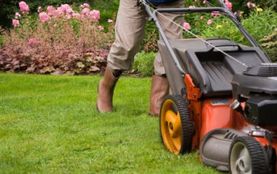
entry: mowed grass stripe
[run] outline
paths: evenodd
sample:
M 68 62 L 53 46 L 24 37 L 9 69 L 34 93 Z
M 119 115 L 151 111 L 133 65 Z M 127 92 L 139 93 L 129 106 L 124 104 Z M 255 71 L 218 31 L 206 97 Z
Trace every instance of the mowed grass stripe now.
M 212 174 L 218 172 L 201 164 L 197 152 L 188 155 L 180 156 L 173 155 L 165 150 L 160 140 L 158 119 L 147 116 L 150 88 L 150 78 L 142 78 L 122 77 L 117 86 L 114 99 L 115 107 L 115 112 L 106 114 L 99 114 L 95 108 L 96 94 L 99 76 L 55 76 L 0 73 L 0 173 L 173 173 Z

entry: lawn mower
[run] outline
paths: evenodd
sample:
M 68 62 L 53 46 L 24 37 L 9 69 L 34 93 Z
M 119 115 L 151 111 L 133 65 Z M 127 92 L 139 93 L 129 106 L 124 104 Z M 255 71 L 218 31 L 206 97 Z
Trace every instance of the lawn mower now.
M 175 154 L 183 154 L 199 149 L 201 161 L 206 165 L 214 167 L 220 171 L 236 174 L 263 174 L 276 173 L 277 137 L 277 64 L 272 63 L 256 42 L 242 26 L 237 17 L 231 11 L 227 9 L 223 1 L 219 0 L 220 7 L 171 8 L 151 8 L 149 1 L 141 0 L 147 12 L 158 28 L 161 38 L 158 44 L 162 59 L 170 86 L 170 95 L 165 98 L 161 106 L 160 115 L 160 133 L 166 149 Z M 242 44 L 226 39 L 219 38 L 207 39 L 200 38 L 186 39 L 170 39 L 166 37 L 157 16 L 167 13 L 210 13 L 215 11 L 229 18 L 248 41 L 250 46 Z

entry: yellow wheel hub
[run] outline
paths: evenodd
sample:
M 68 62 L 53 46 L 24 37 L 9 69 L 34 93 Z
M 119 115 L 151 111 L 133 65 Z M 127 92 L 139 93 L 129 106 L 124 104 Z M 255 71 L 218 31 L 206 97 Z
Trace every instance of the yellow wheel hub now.
M 176 154 L 179 154 L 181 149 L 182 141 L 182 136 L 181 119 L 179 114 L 180 113 L 173 110 L 174 106 L 174 101 L 168 99 L 163 103 L 161 113 L 161 132 L 164 144 L 168 150 Z

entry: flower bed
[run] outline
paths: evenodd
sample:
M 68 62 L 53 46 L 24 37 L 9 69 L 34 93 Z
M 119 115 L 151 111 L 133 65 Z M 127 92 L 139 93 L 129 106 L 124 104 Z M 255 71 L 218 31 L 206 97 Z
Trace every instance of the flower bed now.
M 63 4 L 58 7 L 49 6 L 45 8 L 39 7 L 37 15 L 29 15 L 29 6 L 23 0 L 19 4 L 20 12 L 15 13 L 15 17 L 12 21 L 14 28 L 8 33 L 4 34 L 4 44 L 0 51 L 0 70 L 5 71 L 51 74 L 62 74 L 66 73 L 73 74 L 89 74 L 99 72 L 106 64 L 106 59 L 109 47 L 113 38 L 113 34 L 110 32 L 104 32 L 104 27 L 99 24 L 100 15 L 100 11 L 91 8 L 89 4 L 85 3 L 80 6 L 78 10 L 73 9 L 69 4 Z M 110 20 L 108 21 L 111 23 L 114 21 Z
M 105 15 L 106 10 L 103 10 L 103 15 L 102 20 L 100 12 L 96 9 L 91 8 L 89 4 L 85 3 L 77 7 L 73 7 L 67 4 L 63 4 L 56 7 L 52 6 L 42 7 L 38 7 L 38 13 L 34 14 L 29 14 L 30 7 L 23 0 L 19 4 L 20 12 L 15 13 L 15 17 L 12 21 L 14 28 L 0 37 L 0 71 L 26 72 L 30 73 L 53 74 L 88 74 L 97 73 L 105 67 L 106 63 L 106 58 L 111 44 L 113 40 L 113 20 L 109 19 Z M 238 2 L 225 0 L 226 6 L 231 10 L 236 11 L 237 15 L 240 15 L 242 24 L 249 32 L 261 45 L 273 60 L 277 61 L 277 54 L 275 46 L 276 40 L 274 29 L 276 28 L 277 14 L 275 11 L 268 9 L 262 9 L 261 6 L 250 1 L 243 2 L 242 7 L 248 10 L 247 14 L 237 10 L 238 8 Z M 237 42 L 245 44 L 246 43 L 233 25 L 216 12 L 209 14 L 197 14 L 193 16 L 185 15 L 186 22 L 181 24 L 185 30 L 189 31 L 199 36 L 208 38 L 215 37 L 221 37 L 228 38 Z M 146 36 L 142 44 L 145 52 L 157 52 L 157 47 L 158 33 L 153 23 L 148 23 L 146 27 Z M 196 6 L 208 6 L 208 1 L 192 1 L 185 4 L 192 8 Z M 142 61 L 136 60 L 142 57 L 152 57 L 150 56 L 136 56 L 134 70 L 136 67 L 145 67 Z M 152 71 L 150 66 L 146 72 L 139 72 L 142 74 L 147 74 Z M 184 32 L 185 38 L 193 36 L 188 32 Z M 103 18 L 107 21 L 103 24 Z M 102 24 L 98 23 L 101 18 Z

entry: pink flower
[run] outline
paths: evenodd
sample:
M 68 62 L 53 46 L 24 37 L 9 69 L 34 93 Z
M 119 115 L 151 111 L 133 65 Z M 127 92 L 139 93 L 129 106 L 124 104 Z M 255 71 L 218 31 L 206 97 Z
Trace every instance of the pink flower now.
M 71 19 L 73 16 L 73 14 L 66 14 L 65 18 L 66 16 L 66 19 Z
M 114 21 L 112 19 L 108 19 L 107 21 L 108 23 L 112 23 Z
M 225 4 L 229 10 L 232 10 L 232 6 L 233 6 L 231 2 L 229 0 L 225 0 Z
M 86 16 L 89 15 L 90 11 L 90 9 L 89 8 L 85 8 L 81 10 L 81 14 Z
M 28 13 L 30 10 L 28 5 L 25 1 L 21 1 L 20 3 L 19 1 L 19 7 L 21 12 L 24 13 Z
M 48 21 L 49 19 L 50 21 L 50 17 L 46 12 L 42 12 L 40 13 L 39 14 L 39 18 L 42 23 L 43 21 L 43 23 Z
M 16 12 L 15 15 L 15 19 L 19 19 L 21 17 L 20 13 Z
M 99 21 L 100 17 L 100 11 L 96 10 L 93 10 L 89 12 L 89 18 L 93 20 L 94 21 Z
M 63 13 L 64 15 L 64 9 L 60 7 L 57 8 L 58 13 L 62 15 Z
M 203 4 L 207 4 L 208 1 L 207 0 L 203 0 Z
M 190 24 L 186 22 L 185 21 L 182 25 L 185 30 L 190 30 L 191 28 Z
M 19 20 L 17 19 L 12 19 L 12 24 L 14 27 L 18 27 L 20 24 Z
M 84 8 L 90 8 L 90 5 L 87 3 L 83 3 L 81 6 L 82 10 Z
M 207 25 L 211 25 L 213 22 L 212 18 L 211 20 L 210 18 L 207 22 Z
M 58 13 L 56 13 L 56 8 L 52 6 L 48 6 L 47 9 L 47 14 L 50 16 L 54 16 Z
M 247 2 L 247 6 L 249 9 L 257 7 L 256 6 L 256 4 L 251 2 Z
M 37 10 L 38 13 L 42 12 L 42 7 L 40 5 Z
M 210 14 L 214 17 L 220 16 L 220 13 L 218 11 L 214 11 Z
M 80 19 L 81 17 L 82 16 L 78 13 L 74 12 L 72 15 L 72 17 L 76 19 Z
M 62 4 L 60 7 L 63 12 L 63 13 L 68 14 L 72 14 L 73 12 L 73 10 L 70 5 L 66 4 Z
M 28 45 L 31 47 L 35 47 L 39 45 L 41 43 L 35 38 L 30 38 L 28 41 Z
M 97 27 L 99 31 L 103 31 L 104 29 L 104 27 L 100 25 Z
M 62 8 L 60 7 L 56 8 L 58 9 L 52 11 L 48 13 L 49 16 L 54 17 L 58 17 L 63 15 L 64 13 Z

